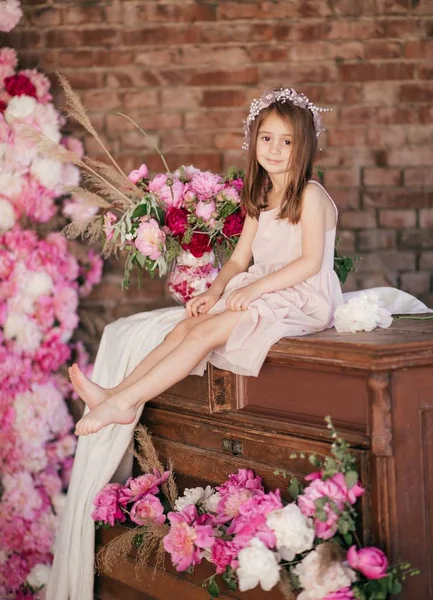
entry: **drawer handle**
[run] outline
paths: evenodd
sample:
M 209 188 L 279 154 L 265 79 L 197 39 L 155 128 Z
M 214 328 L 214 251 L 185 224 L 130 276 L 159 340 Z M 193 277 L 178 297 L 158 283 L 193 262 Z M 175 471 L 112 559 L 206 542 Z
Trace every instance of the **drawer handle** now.
M 238 456 L 243 454 L 243 443 L 237 440 L 225 439 L 222 442 L 223 451 L 230 452 L 234 455 Z

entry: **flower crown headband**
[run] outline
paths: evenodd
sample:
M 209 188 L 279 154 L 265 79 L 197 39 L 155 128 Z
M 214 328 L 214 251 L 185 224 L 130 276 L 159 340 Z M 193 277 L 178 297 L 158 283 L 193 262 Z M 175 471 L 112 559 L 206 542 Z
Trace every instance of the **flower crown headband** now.
M 319 107 L 315 106 L 303 93 L 299 94 L 292 88 L 279 88 L 281 89 L 267 91 L 258 99 L 254 99 L 251 104 L 249 113 L 247 118 L 244 122 L 244 141 L 242 147 L 244 150 L 248 150 L 251 136 L 251 125 L 260 113 L 264 109 L 277 102 L 285 103 L 288 101 L 292 102 L 295 106 L 310 110 L 313 116 L 315 130 L 317 139 L 325 129 L 322 123 L 322 119 L 320 113 L 330 111 L 333 109 Z

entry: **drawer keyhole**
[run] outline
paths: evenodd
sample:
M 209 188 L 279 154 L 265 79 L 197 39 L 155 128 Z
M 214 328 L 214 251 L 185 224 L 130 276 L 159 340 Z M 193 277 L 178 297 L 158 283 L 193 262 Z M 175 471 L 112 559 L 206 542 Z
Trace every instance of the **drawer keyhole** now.
M 225 439 L 222 442 L 222 446 L 224 451 L 229 452 L 236 456 L 244 454 L 243 453 L 243 443 L 237 440 Z

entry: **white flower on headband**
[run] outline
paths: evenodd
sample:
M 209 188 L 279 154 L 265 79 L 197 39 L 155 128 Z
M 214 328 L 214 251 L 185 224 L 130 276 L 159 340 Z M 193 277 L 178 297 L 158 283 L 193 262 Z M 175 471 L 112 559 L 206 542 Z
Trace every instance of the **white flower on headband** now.
M 251 104 L 249 113 L 247 118 L 244 122 L 244 140 L 242 148 L 246 150 L 249 148 L 251 133 L 251 126 L 254 121 L 261 111 L 268 107 L 272 104 L 278 102 L 284 103 L 288 101 L 292 102 L 296 106 L 310 110 L 313 116 L 315 130 L 317 139 L 325 129 L 322 123 L 322 119 L 320 113 L 330 111 L 333 109 L 319 107 L 315 106 L 303 93 L 299 94 L 292 88 L 281 88 L 277 90 L 269 90 L 258 99 L 254 99 Z

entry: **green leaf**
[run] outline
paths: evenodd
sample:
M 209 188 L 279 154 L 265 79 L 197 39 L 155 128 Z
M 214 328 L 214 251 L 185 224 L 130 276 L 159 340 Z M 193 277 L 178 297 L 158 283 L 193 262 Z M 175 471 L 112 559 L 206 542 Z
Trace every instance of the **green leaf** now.
M 388 590 L 391 595 L 396 595 L 400 594 L 402 590 L 402 586 L 400 582 L 398 580 L 391 578 L 393 577 L 389 577 L 385 579 L 389 580 L 388 581 Z
M 134 211 L 132 215 L 132 218 L 139 218 L 148 214 L 148 208 L 147 204 L 146 204 L 142 203 L 144 204 L 139 204 Z
M 343 536 L 345 542 L 349 547 L 351 546 L 353 542 L 353 538 L 352 534 L 348 533 L 345 533 Z
M 219 587 L 215 581 L 213 577 L 210 581 L 210 582 L 207 589 L 212 599 L 213 598 L 218 598 L 220 590 Z
M 300 493 L 300 486 L 299 481 L 296 477 L 292 477 L 289 485 L 288 490 L 292 498 L 296 501 L 297 498 Z
M 351 470 L 346 473 L 345 476 L 346 483 L 348 488 L 351 489 L 358 481 L 358 473 L 355 471 Z
M 222 574 L 222 578 L 226 585 L 230 591 L 235 591 L 237 590 L 237 586 L 236 581 L 233 576 L 233 570 L 231 570 L 228 566 L 225 573 L 224 571 L 224 574 Z

